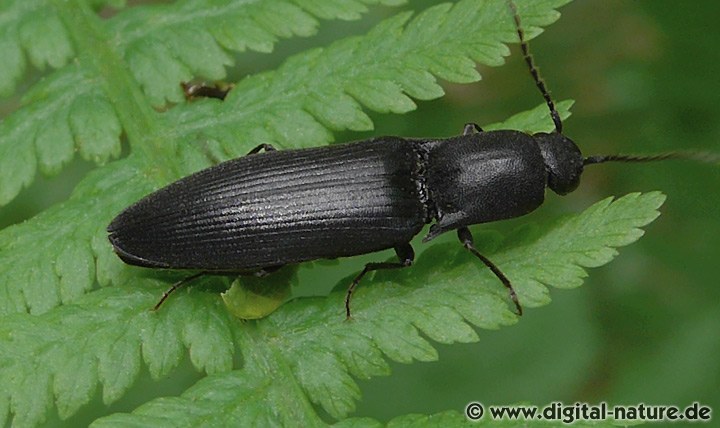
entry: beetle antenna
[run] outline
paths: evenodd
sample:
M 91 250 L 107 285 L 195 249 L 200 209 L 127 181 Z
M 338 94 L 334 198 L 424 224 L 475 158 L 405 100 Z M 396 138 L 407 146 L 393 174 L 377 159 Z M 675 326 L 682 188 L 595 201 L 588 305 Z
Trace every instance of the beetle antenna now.
M 539 89 L 550 111 L 550 114 L 555 126 L 555 129 L 558 134 L 562 134 L 562 122 L 559 114 L 542 78 L 540 77 L 538 68 L 535 64 L 533 57 L 530 52 L 528 43 L 525 39 L 524 31 L 521 25 L 521 21 L 515 4 L 512 0 L 508 0 L 508 3 L 512 12 L 516 26 L 517 33 L 519 37 L 521 49 L 526 63 L 538 89 Z
M 207 270 L 197 273 L 187 277 L 173 284 L 170 288 L 165 291 L 160 299 L 153 308 L 153 311 L 157 311 L 167 298 L 174 292 L 182 286 L 201 276 L 208 274 Z
M 589 165 L 610 162 L 622 162 L 626 163 L 641 162 L 647 162 L 678 159 L 683 160 L 691 160 L 706 163 L 720 163 L 720 154 L 707 152 L 668 152 L 651 155 L 624 155 L 620 154 L 612 155 L 602 155 L 590 156 L 584 159 L 583 165 Z

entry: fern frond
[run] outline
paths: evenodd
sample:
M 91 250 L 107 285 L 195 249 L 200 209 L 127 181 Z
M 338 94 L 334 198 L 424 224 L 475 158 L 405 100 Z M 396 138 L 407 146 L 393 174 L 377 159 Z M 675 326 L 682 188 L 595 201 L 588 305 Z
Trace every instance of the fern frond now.
M 120 154 L 120 136 L 123 129 L 133 140 L 135 122 L 143 115 L 146 121 L 159 121 L 147 107 L 138 113 L 119 101 L 124 99 L 161 108 L 168 102 L 177 103 L 184 99 L 179 83 L 198 77 L 219 81 L 225 77 L 225 68 L 234 62 L 229 53 L 250 50 L 269 52 L 280 38 L 312 35 L 317 31 L 318 21 L 313 15 L 326 19 L 356 19 L 368 10 L 365 4 L 399 4 L 404 2 L 389 0 L 299 2 L 280 0 L 240 2 L 229 0 L 215 1 L 211 7 L 204 1 L 189 1 L 166 5 L 138 6 L 120 12 L 100 25 L 98 17 L 79 0 L 50 8 L 43 2 L 12 2 L 4 7 L 7 26 L 0 25 L 0 53 L 4 59 L 0 75 L 0 95 L 11 93 L 26 67 L 24 53 L 38 69 L 46 64 L 59 69 L 33 87 L 24 97 L 20 108 L 0 123 L 0 205 L 6 204 L 34 180 L 37 170 L 46 175 L 55 174 L 78 153 L 85 159 L 101 165 Z M 65 64 L 79 50 L 76 63 Z

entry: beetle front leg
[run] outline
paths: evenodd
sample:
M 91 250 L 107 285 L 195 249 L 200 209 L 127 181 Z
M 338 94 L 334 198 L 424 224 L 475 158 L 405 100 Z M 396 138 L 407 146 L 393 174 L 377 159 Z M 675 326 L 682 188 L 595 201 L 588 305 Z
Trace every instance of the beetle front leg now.
M 345 300 L 346 318 L 348 321 L 351 317 L 350 304 L 352 294 L 362 278 L 368 273 L 372 271 L 387 269 L 397 269 L 411 266 L 414 260 L 414 251 L 411 245 L 409 243 L 398 246 L 395 246 L 397 257 L 402 261 L 398 263 L 388 262 L 367 263 L 361 273 L 357 275 L 349 287 L 347 291 Z
M 464 247 L 481 260 L 495 275 L 509 291 L 510 297 L 515 305 L 518 315 L 522 315 L 522 308 L 520 304 L 516 293 L 510 281 L 495 264 L 485 257 L 474 247 L 472 234 L 466 226 L 461 228 L 457 229 L 457 234 Z
M 480 133 L 485 132 L 475 123 L 466 123 L 464 126 L 463 135 L 470 135 L 476 133 Z

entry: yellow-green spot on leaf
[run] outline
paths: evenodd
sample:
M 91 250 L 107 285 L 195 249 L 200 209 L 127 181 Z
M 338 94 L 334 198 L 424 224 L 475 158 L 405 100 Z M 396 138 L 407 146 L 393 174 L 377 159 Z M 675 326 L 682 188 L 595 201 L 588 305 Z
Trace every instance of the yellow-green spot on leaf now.
M 297 268 L 293 266 L 287 266 L 265 277 L 245 276 L 236 278 L 229 289 L 225 292 L 221 296 L 228 310 L 235 316 L 241 319 L 261 319 L 272 313 L 281 306 L 290 295 L 291 288 L 297 281 Z

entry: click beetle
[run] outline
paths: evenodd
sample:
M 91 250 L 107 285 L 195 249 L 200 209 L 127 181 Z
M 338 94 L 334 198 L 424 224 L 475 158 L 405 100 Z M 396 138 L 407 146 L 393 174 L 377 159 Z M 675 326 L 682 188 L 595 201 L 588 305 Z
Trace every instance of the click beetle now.
M 284 265 L 326 258 L 348 257 L 394 248 L 399 262 L 369 262 L 350 284 L 345 299 L 345 313 L 349 319 L 351 295 L 363 277 L 371 271 L 409 267 L 415 257 L 410 241 L 427 224 L 431 224 L 425 243 L 446 232 L 455 231 L 462 245 L 488 267 L 507 289 L 518 314 L 523 310 L 511 283 L 498 267 L 476 249 L 468 226 L 522 216 L 538 208 L 544 201 L 546 187 L 562 196 L 577 189 L 584 166 L 611 161 L 638 162 L 690 156 L 674 153 L 652 156 L 583 156 L 577 145 L 562 133 L 562 121 L 535 66 L 514 5 L 510 2 L 524 59 L 550 111 L 556 130 L 529 135 L 515 130 L 484 131 L 474 124 L 466 124 L 462 135 L 439 139 L 420 139 L 385 137 L 323 147 L 278 151 L 268 144 L 261 144 L 243 157 L 221 163 L 175 182 L 147 196 L 120 213 L 108 226 L 109 239 L 117 255 L 128 264 L 152 268 L 197 270 L 201 271 L 175 284 L 161 297 L 156 309 L 174 289 L 201 275 L 230 273 L 264 275 Z M 211 90 L 206 94 L 223 99 Z

